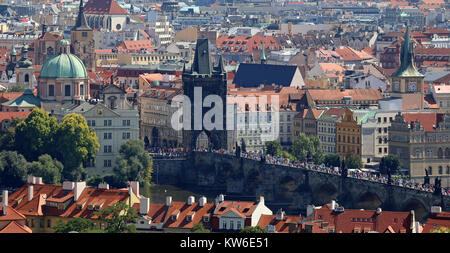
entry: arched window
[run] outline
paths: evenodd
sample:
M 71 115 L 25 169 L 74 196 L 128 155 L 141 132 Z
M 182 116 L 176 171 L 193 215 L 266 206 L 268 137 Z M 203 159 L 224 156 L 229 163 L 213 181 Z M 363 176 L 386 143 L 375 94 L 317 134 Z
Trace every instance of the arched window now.
M 446 170 L 446 174 L 450 174 L 450 166 L 447 165 Z
M 443 158 L 443 152 L 442 148 L 439 148 L 438 151 L 438 158 Z
M 450 158 L 450 149 L 448 148 L 446 148 L 445 151 L 445 156 L 446 158 Z
M 429 175 L 432 175 L 433 173 L 433 171 L 431 165 L 428 169 Z
M 29 82 L 29 74 L 25 74 L 24 78 L 24 82 Z
M 438 172 L 441 176 L 442 172 L 443 174 L 443 170 L 442 166 L 439 166 L 438 168 Z

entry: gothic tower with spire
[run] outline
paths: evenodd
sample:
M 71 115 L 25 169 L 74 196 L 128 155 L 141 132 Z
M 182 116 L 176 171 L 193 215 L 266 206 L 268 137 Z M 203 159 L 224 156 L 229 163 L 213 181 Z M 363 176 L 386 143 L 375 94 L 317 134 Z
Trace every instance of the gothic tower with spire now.
M 414 45 L 412 41 L 411 42 L 409 27 L 407 27 L 405 36 L 401 46 L 400 58 L 401 64 L 399 68 L 391 75 L 391 97 L 396 98 L 402 98 L 404 105 L 408 104 L 408 108 L 402 108 L 405 109 L 424 109 L 424 75 L 417 70 L 414 61 Z
M 89 27 L 84 12 L 83 0 L 80 1 L 79 11 L 75 26 L 71 29 L 71 53 L 72 53 L 80 58 L 88 69 L 95 70 L 95 52 L 94 54 L 95 43 L 93 37 L 93 29 Z
M 227 75 L 224 66 L 222 57 L 220 57 L 219 62 L 217 66 L 213 66 L 210 55 L 208 39 L 198 39 L 196 46 L 194 60 L 190 70 L 185 67 L 182 75 L 184 95 L 190 99 L 191 105 L 190 116 L 191 124 L 190 129 L 183 129 L 183 143 L 186 151 L 191 151 L 196 148 L 199 137 L 203 132 L 208 138 L 208 143 L 210 148 L 215 149 L 228 149 L 228 143 L 226 125 L 226 106 L 227 84 Z M 207 96 L 216 94 L 222 101 L 222 112 L 221 119 L 215 116 L 213 122 L 221 122 L 221 129 L 205 129 L 203 122 L 204 117 L 206 113 L 217 105 L 215 100 L 208 109 L 208 107 L 199 108 L 198 105 L 202 106 Z M 200 123 L 199 128 L 195 123 Z M 183 120 L 188 117 L 183 116 Z M 199 118 L 201 122 L 197 122 Z M 198 88 L 200 88 L 201 95 Z

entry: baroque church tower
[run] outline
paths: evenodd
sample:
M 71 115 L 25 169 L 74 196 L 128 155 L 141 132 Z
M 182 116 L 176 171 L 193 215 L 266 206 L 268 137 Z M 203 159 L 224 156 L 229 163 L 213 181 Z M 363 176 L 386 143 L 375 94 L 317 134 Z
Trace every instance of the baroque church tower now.
M 401 47 L 400 58 L 401 64 L 399 68 L 391 75 L 392 82 L 391 89 L 391 97 L 402 98 L 404 105 L 408 99 L 408 103 L 413 107 L 408 109 L 424 109 L 424 75 L 419 72 L 416 68 L 414 62 L 414 46 L 411 40 L 410 35 L 409 29 L 407 26 L 405 36 Z
M 71 52 L 82 60 L 86 68 L 90 69 L 91 71 L 95 71 L 95 55 L 94 51 L 95 43 L 93 37 L 93 29 L 89 27 L 84 12 L 83 0 L 80 0 L 79 13 L 76 21 L 76 25 L 72 28 L 71 33 Z

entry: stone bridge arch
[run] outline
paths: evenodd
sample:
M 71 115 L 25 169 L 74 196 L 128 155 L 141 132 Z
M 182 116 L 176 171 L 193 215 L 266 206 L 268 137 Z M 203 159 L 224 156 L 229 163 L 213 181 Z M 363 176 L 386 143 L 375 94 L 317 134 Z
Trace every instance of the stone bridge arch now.
M 404 202 L 404 203 L 401 210 L 407 211 L 414 210 L 415 214 L 415 217 L 416 221 L 420 221 L 422 222 L 427 217 L 429 210 L 428 205 L 427 205 L 421 200 L 417 198 L 411 198 Z
M 383 205 L 383 201 L 381 197 L 376 193 L 371 191 L 367 191 L 362 194 L 356 198 L 356 201 L 353 208 L 357 209 L 376 210 L 376 208 L 380 207 Z
M 314 203 L 314 205 L 323 205 L 330 202 L 332 200 L 334 200 L 339 196 L 338 187 L 333 184 L 329 182 L 321 184 L 317 187 L 313 188 L 313 192 L 312 192 Z

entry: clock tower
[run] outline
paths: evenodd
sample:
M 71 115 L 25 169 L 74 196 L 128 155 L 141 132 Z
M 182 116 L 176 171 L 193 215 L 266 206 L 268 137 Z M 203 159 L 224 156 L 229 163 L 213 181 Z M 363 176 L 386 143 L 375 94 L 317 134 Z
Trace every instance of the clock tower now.
M 79 13 L 76 21 L 76 25 L 72 28 L 71 33 L 71 52 L 82 60 L 87 69 L 95 70 L 95 55 L 94 51 L 95 43 L 93 37 L 93 29 L 89 27 L 84 12 L 83 0 L 80 0 Z
M 409 27 L 407 27 L 405 36 L 402 45 L 400 55 L 401 66 L 391 75 L 391 97 L 396 98 L 402 98 L 404 104 L 406 104 L 405 100 L 409 100 L 407 101 L 408 107 L 403 109 L 424 109 L 424 75 L 419 72 L 416 68 L 414 62 L 414 46 L 411 40 L 410 36 Z

